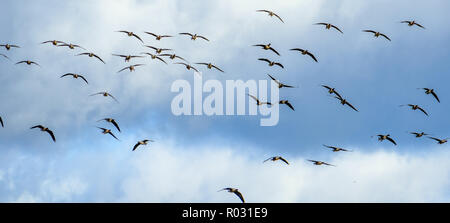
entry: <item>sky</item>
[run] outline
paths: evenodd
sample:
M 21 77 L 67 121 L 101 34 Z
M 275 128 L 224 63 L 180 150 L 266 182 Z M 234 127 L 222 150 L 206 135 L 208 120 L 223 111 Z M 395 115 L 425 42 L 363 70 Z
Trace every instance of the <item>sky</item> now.
M 448 144 L 439 145 L 434 141 L 425 137 L 417 139 L 407 132 L 420 131 L 442 139 L 450 137 L 448 113 L 450 108 L 448 83 L 450 31 L 447 27 L 449 2 L 444 0 L 420 1 L 327 1 L 323 0 L 283 1 L 199 1 L 191 2 L 171 0 L 141 1 L 137 0 L 109 1 L 4 1 L 0 22 L 1 30 L 0 44 L 10 43 L 22 47 L 9 50 L 0 47 L 0 53 L 7 55 L 11 60 L 0 57 L 0 114 L 6 126 L 0 129 L 0 202 L 240 202 L 236 196 L 217 190 L 227 187 L 239 188 L 248 202 L 450 202 L 450 153 Z M 223 69 L 223 73 L 197 65 L 204 80 L 218 80 L 224 84 L 228 80 L 268 80 L 267 73 L 297 88 L 280 90 L 280 98 L 290 100 L 296 111 L 280 105 L 280 120 L 277 126 L 260 127 L 260 116 L 174 116 L 171 111 L 171 101 L 177 94 L 170 90 L 175 80 L 185 80 L 193 84 L 194 73 L 167 59 L 168 65 L 146 58 L 138 58 L 129 63 L 111 54 L 138 54 L 151 51 L 138 40 L 127 36 L 117 30 L 133 31 L 142 38 L 145 44 L 170 49 L 190 62 L 211 62 Z M 360 112 L 355 112 L 330 96 L 321 84 L 334 87 Z M 82 45 L 86 50 L 40 44 L 44 41 L 56 40 Z M 39 124 L 49 127 L 57 137 L 55 144 L 48 135 L 30 127 Z M 257 59 L 262 57 L 281 62 L 286 68 L 269 67 Z M 429 113 L 429 117 L 400 105 L 417 103 Z M 281 57 L 251 45 L 271 43 Z M 115 118 L 123 131 L 117 132 L 111 124 L 96 121 L 108 117 Z M 390 134 L 399 145 L 378 141 L 374 135 Z M 313 53 L 319 62 L 295 52 L 290 48 L 304 48 Z M 320 22 L 332 23 L 342 30 L 344 34 L 312 24 Z M 387 34 L 392 41 L 361 32 L 367 28 Z M 83 74 L 89 82 L 59 76 L 69 72 Z M 179 32 L 199 33 L 211 41 L 193 40 Z M 435 88 L 441 103 L 417 88 Z M 132 151 L 136 141 L 152 138 L 155 142 Z M 354 152 L 332 153 L 323 144 L 346 148 Z M 96 126 L 111 128 L 120 141 L 102 133 Z M 273 156 L 284 156 L 290 164 L 263 161 Z M 284 23 L 263 13 L 259 9 L 272 10 L 284 19 Z M 119 102 L 99 96 L 88 96 L 101 91 L 110 92 Z M 337 167 L 312 165 L 307 159 L 327 161 Z M 118 70 L 135 63 L 147 64 L 131 72 Z M 107 63 L 85 56 L 74 56 L 84 52 L 94 52 Z M 159 41 L 143 32 L 174 35 Z M 402 20 L 415 20 L 427 29 L 402 24 Z M 37 62 L 41 67 L 14 63 L 28 59 Z

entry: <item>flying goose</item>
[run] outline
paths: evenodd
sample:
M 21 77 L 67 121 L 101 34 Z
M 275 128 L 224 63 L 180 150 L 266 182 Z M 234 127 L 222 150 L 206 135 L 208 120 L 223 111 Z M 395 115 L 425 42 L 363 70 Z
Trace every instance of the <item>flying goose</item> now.
M 45 41 L 40 44 L 43 44 L 50 43 L 55 46 L 58 46 L 58 44 L 66 44 L 66 43 L 62 41 L 52 40 L 48 40 L 50 41 Z
M 167 35 L 159 35 L 149 32 L 145 32 L 145 33 L 153 36 L 157 39 L 155 40 L 161 40 L 162 38 L 171 37 L 173 36 Z
M 217 191 L 219 192 L 225 190 L 231 193 L 233 193 L 239 197 L 239 199 L 243 202 L 241 203 L 245 203 L 243 195 L 237 190 L 239 189 L 231 188 L 222 188 L 224 189 Z
M 72 73 L 68 73 L 63 75 L 59 78 L 62 78 L 66 76 L 71 76 L 76 79 L 79 78 L 83 79 L 87 84 L 89 84 L 87 80 L 86 80 L 84 76 L 77 74 Z
M 268 64 L 268 66 L 272 66 L 276 65 L 284 69 L 284 66 L 280 63 L 268 60 L 269 59 L 263 58 L 259 58 L 258 60 L 267 62 Z
M 287 160 L 280 156 L 274 156 L 276 157 L 272 157 L 262 162 L 266 162 L 270 160 L 275 162 L 276 161 L 280 160 L 287 164 L 288 166 L 289 164 L 289 162 Z
M 73 49 L 78 48 L 82 48 L 80 49 L 86 50 L 86 49 L 78 45 L 70 43 L 71 44 L 64 43 L 56 46 L 61 47 L 62 47 L 66 46 L 73 50 Z
M 146 140 L 148 139 L 142 141 L 138 141 L 136 145 L 134 146 L 132 151 L 135 151 L 136 150 L 138 146 L 143 145 L 147 145 L 149 141 L 150 142 L 155 142 L 152 140 Z
M 322 146 L 332 149 L 333 152 L 338 152 L 342 151 L 347 152 L 351 152 L 353 151 L 337 147 L 325 145 Z
M 425 115 L 429 116 L 427 112 L 418 105 L 408 104 L 406 105 L 399 105 L 402 106 L 407 106 L 411 107 L 412 110 L 418 110 L 422 111 Z
M 38 128 L 43 132 L 47 132 L 51 137 L 54 142 L 56 142 L 56 140 L 54 135 L 52 131 L 46 127 L 45 127 L 41 125 L 37 125 L 30 128 L 31 129 Z
M 103 134 L 109 134 L 117 140 L 120 140 L 112 133 L 113 132 L 109 129 L 104 128 L 98 127 L 97 128 L 101 129 Z
M 341 97 L 335 96 L 334 98 L 338 99 L 342 105 L 347 105 L 354 110 L 358 112 L 359 112 L 358 110 L 345 99 L 344 99 Z
M 327 89 L 328 89 L 328 93 L 331 94 L 333 94 L 334 93 L 337 97 L 342 98 L 340 94 L 334 89 L 336 88 L 331 88 L 331 87 L 324 85 L 320 85 L 323 87 Z
M 425 88 L 419 88 L 417 89 L 421 89 L 425 90 L 425 94 L 430 95 L 428 94 L 432 94 L 435 99 L 440 103 L 440 101 L 437 95 L 434 90 L 435 89 Z
M 118 103 L 119 103 L 117 99 L 113 96 L 107 92 L 100 92 L 96 93 L 89 96 L 99 95 L 103 95 L 104 97 L 108 97 L 108 96 L 112 98 Z
M 4 44 L 0 44 L 0 47 L 5 47 L 7 51 L 8 49 L 8 51 L 12 48 L 20 48 L 20 46 L 16 45 Z
M 276 17 L 282 22 L 284 23 L 285 22 L 281 19 L 282 18 L 273 12 L 268 10 L 257 10 L 257 12 L 264 12 L 266 13 L 271 17 L 275 16 Z
M 188 62 L 188 61 L 181 57 L 175 54 L 161 54 L 158 56 L 168 56 L 170 59 L 175 60 L 173 59 L 178 58 L 186 62 Z
M 135 71 L 135 67 L 142 66 L 146 64 L 135 64 L 130 66 L 129 66 L 122 69 L 117 72 L 118 73 L 119 73 L 125 70 L 129 69 L 130 73 L 131 72 Z
M 146 45 L 144 46 L 152 49 L 154 49 L 157 54 L 161 54 L 163 50 L 164 51 L 172 51 L 172 49 L 158 48 L 157 48 L 153 46 Z
M 197 72 L 199 72 L 196 68 L 188 64 L 180 62 L 177 62 L 173 64 L 180 64 L 185 66 L 187 70 L 193 69 L 194 70 Z
M 440 139 L 432 137 L 427 137 L 434 140 L 438 142 L 438 144 L 443 144 L 447 143 L 449 138 L 445 139 Z
M 168 63 L 165 61 L 160 57 L 156 55 L 149 53 L 143 53 L 141 54 L 146 54 L 152 57 L 150 58 L 153 59 L 157 59 L 165 63 L 166 64 Z
M 315 165 L 323 165 L 332 166 L 336 166 L 322 161 L 310 160 L 306 160 L 310 162 L 311 162 Z
M 281 100 L 280 99 L 279 104 L 285 104 L 286 105 L 294 111 L 295 111 L 294 107 L 292 106 L 288 100 Z
M 120 57 L 125 58 L 125 62 L 129 62 L 132 58 L 143 58 L 143 56 L 131 55 L 123 55 L 117 54 L 113 54 L 111 55 Z
M 93 53 L 91 53 L 85 52 L 87 53 L 83 53 L 76 55 L 78 56 L 82 55 L 86 55 L 90 57 L 94 57 L 101 61 L 102 63 L 106 64 L 99 56 Z
M 196 64 L 203 65 L 207 66 L 208 69 L 210 69 L 214 68 L 223 73 L 224 73 L 224 71 L 218 67 L 214 65 L 211 63 L 194 63 Z
M 376 136 L 378 136 L 378 140 L 381 142 L 385 140 L 387 140 L 391 142 L 395 145 L 397 145 L 397 144 L 390 136 L 390 134 L 384 135 L 380 135 L 382 134 L 378 135 Z
M 127 34 L 127 36 L 132 37 L 134 37 L 141 41 L 143 43 L 144 43 L 142 39 L 137 35 L 132 32 L 121 30 L 123 31 L 116 31 L 119 32 Z
M 273 77 L 269 74 L 267 75 L 276 83 L 277 83 L 279 88 L 284 88 L 282 87 L 290 88 L 294 88 L 293 86 L 287 85 L 286 85 L 282 83 L 278 80 Z
M 181 35 L 187 35 L 191 36 L 191 40 L 196 40 L 197 38 L 201 38 L 207 41 L 210 41 L 205 37 L 200 35 L 188 33 L 178 33 Z
M 301 52 L 302 55 L 309 55 L 314 61 L 318 62 L 318 61 L 314 55 L 307 50 L 302 49 L 298 48 L 289 49 L 292 51 L 297 51 Z
M 118 131 L 121 132 L 121 131 L 118 124 L 115 119 L 111 118 L 105 118 L 103 119 L 97 121 L 97 122 L 101 121 L 105 121 L 110 123 L 113 124 Z
M 313 25 L 324 25 L 326 29 L 330 29 L 333 28 L 337 30 L 338 31 L 343 34 L 343 32 L 336 26 L 329 23 L 317 23 Z
M 430 134 L 427 134 L 423 132 L 419 133 L 415 132 L 411 132 L 409 133 L 415 135 L 416 138 L 418 138 L 429 135 Z
M 382 36 L 384 37 L 388 40 L 391 41 L 391 39 L 389 37 L 382 33 L 371 30 L 363 30 L 363 32 L 369 32 L 374 34 L 374 37 L 379 38 L 377 37 Z
M 275 53 L 280 56 L 280 55 L 275 49 L 271 47 L 271 43 L 270 43 L 266 45 L 265 44 L 261 44 L 253 45 L 254 46 L 260 47 L 265 50 L 270 50 L 274 52 Z
M 16 66 L 17 64 L 26 63 L 28 65 L 30 65 L 34 64 L 40 67 L 42 67 L 37 63 L 29 60 L 26 60 L 18 62 L 17 61 Z
M 252 95 L 248 94 L 248 96 L 249 96 L 255 100 L 258 107 L 259 106 L 264 104 L 271 105 L 271 103 L 269 102 L 261 102 L 259 99 Z
M 400 23 L 407 23 L 409 27 L 410 25 L 410 27 L 414 25 L 415 25 L 421 28 L 425 29 L 425 27 L 424 27 L 413 20 L 414 21 L 403 21 Z

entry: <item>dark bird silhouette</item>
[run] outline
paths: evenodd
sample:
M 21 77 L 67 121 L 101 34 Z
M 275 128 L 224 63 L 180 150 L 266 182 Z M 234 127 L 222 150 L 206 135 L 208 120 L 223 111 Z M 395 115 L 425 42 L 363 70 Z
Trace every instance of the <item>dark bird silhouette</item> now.
M 290 88 L 294 88 L 293 86 L 287 85 L 286 85 L 282 83 L 278 80 L 273 77 L 269 74 L 267 75 L 276 83 L 277 83 L 279 88 L 284 88 L 282 87 Z
M 166 64 L 168 63 L 163 59 L 157 55 L 156 55 L 149 53 L 141 53 L 144 54 L 148 55 L 152 58 L 150 59 L 157 59 L 161 61 Z
M 430 134 L 427 134 L 423 132 L 419 133 L 415 132 L 411 132 L 409 133 L 415 135 L 416 138 L 421 138 L 421 137 L 429 135 Z
M 312 164 L 317 165 L 323 165 L 332 166 L 336 166 L 322 161 L 310 160 L 307 161 L 314 163 Z
M 156 40 L 161 40 L 163 38 L 171 37 L 173 36 L 167 35 L 159 35 L 149 32 L 144 32 L 147 34 L 154 36 Z
M 274 52 L 275 53 L 280 56 L 280 54 L 275 49 L 271 47 L 271 43 L 270 43 L 266 45 L 265 44 L 261 44 L 253 45 L 254 46 L 260 47 L 265 50 L 270 50 Z
M 152 49 L 154 49 L 156 54 L 160 54 L 164 51 L 172 51 L 172 49 L 161 48 L 157 48 L 153 46 L 146 45 L 144 46 Z
M 0 47 L 5 47 L 7 51 L 8 49 L 8 51 L 12 48 L 20 48 L 20 46 L 16 45 L 4 44 L 0 44 Z
M 196 40 L 198 38 L 204 39 L 204 40 L 208 41 L 210 40 L 205 37 L 197 34 L 185 33 L 178 33 L 181 35 L 187 35 L 191 36 L 191 40 Z
M 259 58 L 258 60 L 267 62 L 268 64 L 268 66 L 272 66 L 276 65 L 284 69 L 284 66 L 280 63 L 268 60 L 269 59 L 263 58 Z
M 419 110 L 423 112 L 424 114 L 428 116 L 428 113 L 418 105 L 409 104 L 407 105 L 399 105 L 402 106 L 408 106 L 413 110 Z
M 225 190 L 231 193 L 234 193 L 237 197 L 238 195 L 239 199 L 243 202 L 241 203 L 245 203 L 245 201 L 243 195 L 237 190 L 239 189 L 231 188 L 224 188 L 224 189 L 217 191 L 219 192 Z
M 274 12 L 267 10 L 257 10 L 257 12 L 264 12 L 266 13 L 271 17 L 275 16 L 276 17 L 282 22 L 284 23 L 284 22 L 281 17 L 274 13 Z
M 249 96 L 255 100 L 258 107 L 259 106 L 264 104 L 271 105 L 271 103 L 269 102 L 262 102 L 256 97 L 252 95 L 248 94 L 248 96 Z
M 208 69 L 210 69 L 214 68 L 223 73 L 224 73 L 224 71 L 215 65 L 214 65 L 211 63 L 197 63 L 195 64 L 203 65 L 207 66 Z
M 445 139 L 440 139 L 432 137 L 427 137 L 434 140 L 438 142 L 438 144 L 443 144 L 447 143 L 449 138 Z
M 433 95 L 433 96 L 440 104 L 440 101 L 437 95 L 434 90 L 435 89 L 425 88 L 417 88 L 420 89 L 425 90 L 425 94 L 429 95 L 429 94 Z
M 280 156 L 274 156 L 276 157 L 272 157 L 262 162 L 266 162 L 269 161 L 269 160 L 274 162 L 280 160 L 287 164 L 288 166 L 289 164 L 289 162 L 287 160 Z
M 397 145 L 397 143 L 391 138 L 389 134 L 385 135 L 380 135 L 382 134 L 378 135 L 376 136 L 378 136 L 378 140 L 381 142 L 385 140 L 387 140 L 394 144 L 395 145 Z
M 336 26 L 329 23 L 317 23 L 313 25 L 324 25 L 326 29 L 330 29 L 333 28 L 337 30 L 338 31 L 343 34 L 343 32 Z
M 64 43 L 56 46 L 61 47 L 62 47 L 66 46 L 71 49 L 72 49 L 72 50 L 76 48 L 80 48 L 84 50 L 87 50 L 79 45 L 74 44 L 70 43 L 71 44 Z
M 185 66 L 187 70 L 193 69 L 194 70 L 197 72 L 199 72 L 196 68 L 188 64 L 181 62 L 177 62 L 173 64 L 180 64 Z
M 388 40 L 391 41 L 391 39 L 386 35 L 382 33 L 371 30 L 363 30 L 363 32 L 367 32 L 375 34 L 374 35 L 374 37 L 379 38 L 377 37 L 382 36 Z
M 324 85 L 320 85 L 323 87 L 327 89 L 328 89 L 328 93 L 331 94 L 335 94 L 337 97 L 342 98 L 340 94 L 334 89 L 336 88 L 331 88 L 331 87 Z
M 52 40 L 48 40 L 50 41 L 45 41 L 40 44 L 43 44 L 50 43 L 55 46 L 58 46 L 58 44 L 66 44 L 66 43 L 62 41 Z
M 285 104 L 286 105 L 294 111 L 295 111 L 294 107 L 292 106 L 288 100 L 281 100 L 280 99 L 279 104 Z
M 158 56 L 166 56 L 173 60 L 176 58 L 180 59 L 186 62 L 188 62 L 188 61 L 181 57 L 175 54 L 161 54 Z
M 125 59 L 125 62 L 129 62 L 132 58 L 142 58 L 145 56 L 130 55 L 125 55 L 113 54 L 111 55 L 121 57 Z
M 103 134 L 109 134 L 117 140 L 120 140 L 112 133 L 113 132 L 109 129 L 104 128 L 98 127 L 97 128 L 101 129 Z
M 86 55 L 92 58 L 93 57 L 97 58 L 99 60 L 103 63 L 106 64 L 103 59 L 102 59 L 97 55 L 93 53 L 91 53 L 85 52 L 87 53 L 83 53 L 76 55 L 78 56 L 82 55 Z
M 24 60 L 24 61 L 17 62 L 16 65 L 19 64 L 26 63 L 28 65 L 32 65 L 33 64 L 38 66 L 41 67 L 39 64 L 33 61 L 28 60 Z
M 103 119 L 97 121 L 97 122 L 101 121 L 105 121 L 110 123 L 113 124 L 118 131 L 121 132 L 120 128 L 118 124 L 115 119 L 111 118 L 105 118 Z
M 302 55 L 307 55 L 311 57 L 314 61 L 318 62 L 318 61 L 314 55 L 307 50 L 302 49 L 298 48 L 289 49 L 292 51 L 297 51 L 301 52 Z
M 147 145 L 149 141 L 150 142 L 154 142 L 155 141 L 151 140 L 146 139 L 146 140 L 136 142 L 138 143 L 134 145 L 136 146 L 134 146 L 132 151 L 134 151 L 139 147 L 137 146 L 143 145 Z
M 146 65 L 144 64 L 134 64 L 136 65 L 132 65 L 124 68 L 118 71 L 117 73 L 119 73 L 125 70 L 129 69 L 130 73 L 131 72 L 135 71 L 135 67 L 142 66 Z
M 89 84 L 85 77 L 81 75 L 72 73 L 68 73 L 63 75 L 59 78 L 67 77 L 65 76 L 71 76 L 76 79 L 79 78 L 83 79 L 87 84 Z
M 37 125 L 30 128 L 31 129 L 38 128 L 43 132 L 47 132 L 51 137 L 54 142 L 56 142 L 56 139 L 53 132 L 49 129 L 48 128 L 41 125 Z
M 4 128 L 4 123 L 2 117 L 0 115 L 0 123 L 3 128 Z
M 117 99 L 113 96 L 107 92 L 100 92 L 96 93 L 89 96 L 99 95 L 103 95 L 104 97 L 108 97 L 108 96 L 112 98 L 118 103 L 119 103 Z
M 414 25 L 415 25 L 421 28 L 425 29 L 425 27 L 421 25 L 414 21 L 403 21 L 400 23 L 407 23 L 409 27 L 410 25 L 410 27 Z
M 332 149 L 333 152 L 338 152 L 342 151 L 347 152 L 351 152 L 353 151 L 337 147 L 325 145 L 322 146 Z
M 144 42 L 139 36 L 132 32 L 121 30 L 123 31 L 116 31 L 119 32 L 127 34 L 127 36 L 132 37 L 134 37 L 141 41 L 143 44 Z
M 347 105 L 354 110 L 358 112 L 358 110 L 345 99 L 344 99 L 341 97 L 335 96 L 336 99 L 340 100 L 340 103 L 343 105 Z

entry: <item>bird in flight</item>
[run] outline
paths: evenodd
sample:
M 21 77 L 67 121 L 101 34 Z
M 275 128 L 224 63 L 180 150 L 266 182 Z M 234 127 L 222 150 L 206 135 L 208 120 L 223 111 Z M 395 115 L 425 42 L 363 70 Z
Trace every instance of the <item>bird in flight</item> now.
M 54 142 L 56 142 L 56 140 L 54 135 L 52 131 L 46 127 L 45 127 L 41 125 L 37 125 L 30 128 L 31 129 L 38 128 L 43 132 L 47 132 L 51 137 Z
M 353 151 L 337 147 L 325 145 L 322 146 L 332 149 L 333 152 L 338 152 L 342 151 L 347 152 L 351 152 Z
M 146 45 L 144 46 L 152 49 L 154 49 L 157 54 L 160 54 L 164 51 L 172 51 L 172 49 L 158 48 L 157 48 L 153 46 Z
M 323 165 L 332 166 L 336 166 L 322 161 L 310 160 L 307 161 L 314 163 L 312 164 L 317 165 Z
M 3 128 L 4 128 L 4 123 L 1 116 L 0 117 L 0 123 Z
M 284 66 L 280 63 L 268 60 L 269 59 L 263 58 L 259 58 L 258 60 L 267 62 L 268 64 L 268 66 L 272 66 L 276 65 L 284 69 Z
M 58 44 L 66 44 L 66 43 L 62 41 L 52 40 L 48 40 L 50 41 L 45 41 L 40 44 L 43 44 L 50 43 L 55 46 L 58 46 Z
M 445 139 L 440 139 L 432 137 L 427 137 L 434 140 L 438 142 L 438 144 L 443 144 L 447 143 L 449 138 Z
M 331 94 L 333 94 L 334 93 L 337 97 L 342 98 L 340 94 L 334 89 L 336 88 L 331 88 L 331 87 L 324 85 L 320 85 L 323 87 L 327 89 L 328 89 L 328 93 Z
M 157 39 L 155 40 L 161 40 L 162 38 L 171 37 L 173 36 L 167 35 L 159 35 L 149 32 L 145 32 L 145 33 L 153 36 Z
M 343 99 L 343 98 L 339 96 L 335 96 L 334 98 L 338 99 L 342 105 L 347 105 L 354 110 L 358 112 L 358 110 L 345 99 Z
M 399 105 L 402 106 L 407 106 L 411 107 L 412 110 L 419 110 L 423 112 L 424 114 L 428 116 L 428 113 L 418 105 L 409 104 L 407 105 Z
M 196 40 L 198 38 L 205 39 L 203 40 L 210 41 L 205 37 L 197 34 L 185 33 L 178 33 L 181 35 L 187 35 L 191 36 L 191 40 Z
M 252 46 L 255 46 L 260 47 L 265 50 L 270 50 L 274 52 L 275 53 L 280 56 L 280 55 L 275 49 L 271 47 L 271 43 L 270 43 L 266 45 L 264 44 L 257 44 Z
M 280 156 L 274 156 L 276 157 L 272 157 L 268 159 L 267 159 L 264 161 L 262 162 L 266 162 L 269 161 L 269 160 L 274 162 L 280 160 L 287 164 L 288 166 L 289 164 L 289 162 L 287 160 Z
M 414 21 L 403 21 L 400 23 L 407 23 L 409 27 L 410 25 L 410 27 L 414 25 L 415 25 L 421 28 L 425 29 L 425 27 L 424 27 L 413 20 Z
M 99 95 L 103 95 L 104 97 L 108 97 L 108 96 L 112 98 L 118 103 L 119 103 L 117 99 L 113 96 L 107 92 L 100 92 L 96 93 L 89 96 Z
M 68 73 L 63 75 L 59 78 L 62 78 L 66 76 L 71 76 L 76 79 L 79 78 L 83 79 L 87 84 L 89 84 L 87 80 L 86 80 L 84 76 L 77 74 L 72 73 Z
M 280 99 L 279 104 L 285 104 L 286 105 L 294 111 L 295 111 L 294 107 L 292 106 L 288 100 L 281 100 Z
M 416 138 L 418 138 L 429 135 L 430 134 L 427 134 L 423 132 L 419 133 L 415 132 L 411 132 L 409 133 L 415 135 Z
M 302 55 L 309 55 L 314 61 L 318 62 L 318 61 L 314 55 L 307 50 L 302 49 L 298 48 L 289 49 L 292 51 L 297 51 L 301 52 Z
M 4 44 L 0 44 L 0 47 L 5 47 L 7 51 L 8 49 L 8 51 L 12 48 L 20 48 L 20 46 L 16 45 Z
M 113 54 L 111 55 L 121 57 L 125 59 L 125 62 L 129 62 L 132 58 L 143 58 L 143 56 L 131 55 L 123 55 L 117 54 Z
M 259 99 L 252 95 L 248 94 L 248 96 L 249 96 L 255 100 L 258 107 L 259 106 L 264 104 L 271 105 L 271 103 L 269 102 L 261 102 Z
M 245 203 L 243 195 L 237 190 L 239 189 L 231 188 L 223 188 L 223 189 L 218 191 L 218 192 L 226 190 L 227 191 L 230 193 L 234 193 L 235 195 L 239 197 L 239 199 L 243 202 L 241 203 Z
M 188 61 L 181 57 L 175 54 L 161 54 L 158 56 L 166 56 L 173 60 L 176 58 L 180 59 L 186 62 L 188 62 Z
M 277 83 L 279 88 L 284 88 L 282 87 L 290 88 L 294 88 L 293 86 L 287 85 L 286 85 L 282 83 L 278 80 L 273 77 L 269 74 L 267 75 L 276 83 Z
M 166 64 L 168 63 L 165 61 L 160 57 L 156 55 L 149 53 L 143 53 L 141 54 L 146 54 L 152 57 L 150 58 L 153 59 L 157 59 L 165 63 Z
M 135 71 L 135 67 L 142 66 L 146 64 L 134 64 L 136 65 L 132 65 L 124 68 L 118 71 L 117 73 L 119 73 L 125 70 L 129 69 L 130 73 L 131 72 Z
M 425 88 L 417 88 L 420 89 L 425 90 L 425 94 L 429 95 L 429 94 L 433 95 L 433 96 L 440 104 L 440 101 L 437 95 L 434 90 L 435 89 Z
M 98 127 L 97 128 L 101 129 L 103 134 L 109 134 L 117 140 L 120 140 L 112 133 L 113 132 L 109 129 L 104 128 Z
M 223 73 L 224 73 L 224 71 L 215 65 L 214 65 L 211 63 L 194 63 L 196 64 L 203 65 L 207 66 L 208 69 L 210 69 L 214 68 Z
M 93 53 L 91 53 L 85 52 L 87 53 L 83 53 L 76 55 L 78 56 L 82 55 L 86 55 L 90 57 L 94 57 L 101 61 L 102 63 L 107 64 L 103 61 L 105 60 L 103 60 L 97 55 Z
M 378 136 L 378 140 L 381 142 L 385 140 L 387 140 L 394 144 L 395 145 L 397 145 L 397 143 L 391 138 L 389 134 L 385 135 L 380 135 L 382 134 L 378 135 L 376 136 Z
M 134 146 L 132 151 L 134 151 L 139 147 L 137 146 L 143 145 L 147 145 L 149 141 L 150 142 L 155 142 L 152 140 L 145 139 L 147 140 L 138 141 L 136 145 L 135 143 L 135 146 Z
M 267 10 L 257 10 L 257 12 L 264 12 L 266 13 L 271 17 L 275 16 L 276 17 L 282 22 L 284 23 L 284 22 L 281 17 L 274 13 L 274 12 Z
M 1 54 L 0 52 L 0 56 L 1 56 L 9 60 L 11 60 L 9 57 L 4 54 Z
M 333 28 L 337 30 L 338 31 L 343 34 L 343 32 L 336 26 L 332 24 L 328 23 L 317 23 L 313 25 L 324 25 L 326 29 L 330 29 Z
M 194 71 L 199 72 L 196 68 L 188 64 L 181 62 L 177 62 L 173 64 L 180 64 L 185 66 L 187 70 L 193 69 Z
M 143 43 L 144 43 L 142 39 L 137 35 L 132 32 L 121 30 L 123 31 L 116 31 L 119 32 L 127 34 L 127 36 L 132 37 L 134 37 L 141 41 Z
M 39 64 L 33 61 L 28 60 L 24 60 L 24 61 L 17 62 L 16 65 L 18 64 L 25 63 L 28 65 L 30 65 L 34 64 L 40 67 L 41 67 Z
M 379 38 L 377 37 L 382 36 L 384 37 L 388 40 L 391 41 L 391 39 L 389 37 L 382 33 L 371 30 L 363 30 L 363 32 L 367 32 L 375 34 L 374 35 L 374 37 Z
M 97 122 L 101 121 L 105 121 L 110 123 L 113 124 L 118 131 L 121 132 L 120 128 L 118 124 L 115 119 L 111 118 L 105 118 L 103 119 L 97 121 Z
M 73 50 L 73 49 L 78 48 L 82 48 L 80 49 L 86 50 L 86 49 L 78 45 L 70 43 L 71 44 L 64 43 L 56 46 L 61 47 L 62 47 L 66 46 Z

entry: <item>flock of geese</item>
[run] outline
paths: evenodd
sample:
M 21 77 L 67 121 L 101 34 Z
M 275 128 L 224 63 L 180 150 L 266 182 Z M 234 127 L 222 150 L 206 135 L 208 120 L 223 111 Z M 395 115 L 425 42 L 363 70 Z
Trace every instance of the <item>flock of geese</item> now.
M 172 64 L 182 65 L 188 70 L 193 70 L 199 73 L 198 69 L 193 66 L 184 58 L 174 53 L 166 53 L 174 50 L 165 48 L 159 48 L 145 44 L 141 37 L 133 32 L 122 30 L 115 32 L 123 33 L 132 38 L 139 40 L 145 47 L 154 51 L 154 53 L 144 52 L 139 55 L 112 54 L 113 56 L 123 58 L 125 63 L 127 63 L 136 58 L 143 58 L 147 56 L 153 60 L 157 60 L 165 64 L 167 59 L 179 61 Z M 357 112 L 359 110 L 341 96 L 335 88 L 325 85 L 321 85 L 331 96 L 339 101 L 343 106 L 347 106 Z M 87 50 L 79 45 L 56 40 L 48 40 L 40 44 L 50 44 L 57 47 L 66 47 L 72 50 L 78 48 L 83 50 Z M 439 144 L 447 143 L 448 139 L 441 139 L 429 136 L 429 134 L 422 132 L 409 132 L 413 135 L 418 138 L 425 136 L 435 141 Z M 29 129 L 37 129 L 50 135 L 51 139 L 56 143 L 56 138 L 53 132 L 49 128 L 42 125 L 35 125 Z M 316 56 L 306 49 L 298 48 L 293 48 L 289 51 L 295 51 L 303 55 L 309 56 L 314 62 L 318 63 Z M 273 48 L 271 43 L 266 44 L 257 44 L 252 46 L 261 48 L 263 50 L 270 51 L 279 56 L 281 56 L 279 52 Z M 189 36 L 192 41 L 200 39 L 206 41 L 210 41 L 209 39 L 201 35 L 184 32 L 178 34 L 184 36 Z M 226 191 L 234 194 L 244 203 L 246 203 L 241 192 L 235 188 L 224 188 L 219 191 Z M 90 52 L 83 52 L 75 56 L 86 56 L 96 59 L 104 64 L 107 64 L 101 57 L 94 53 Z M 264 58 L 258 58 L 259 61 L 266 62 L 270 67 L 277 66 L 283 69 L 285 67 L 281 63 Z M 74 73 L 66 73 L 59 78 L 70 77 L 76 79 L 80 78 L 87 84 L 89 84 L 88 80 L 82 75 Z M 441 102 L 434 89 L 426 88 L 420 88 L 426 95 L 432 95 L 439 104 Z M 112 124 L 118 132 L 121 132 L 118 122 L 112 118 L 105 118 L 98 120 Z M 195 64 L 204 66 L 208 69 L 215 69 L 220 72 L 225 73 L 222 69 L 211 63 L 200 62 Z M 343 31 L 335 25 L 328 23 L 316 23 L 313 25 L 321 25 L 329 30 L 333 28 L 343 35 Z M 170 35 L 162 35 L 149 32 L 144 33 L 154 37 L 156 41 L 160 41 L 165 38 L 170 38 L 175 37 Z M 119 140 L 111 129 L 96 126 L 103 134 L 107 134 L 117 140 Z M 268 74 L 268 77 L 277 84 L 279 88 L 294 88 L 293 86 L 285 84 Z M 377 135 L 379 141 L 389 140 L 392 144 L 397 145 L 394 139 L 388 134 Z M 371 30 L 363 30 L 363 32 L 371 33 L 377 38 L 381 36 L 390 41 L 392 40 L 386 35 L 377 31 Z M 118 71 L 118 73 L 128 70 L 130 72 L 135 71 L 137 67 L 144 66 L 146 64 L 133 64 Z M 149 139 L 145 139 L 136 143 L 132 149 L 133 152 L 139 147 L 155 141 Z M 273 161 L 281 161 L 288 165 L 290 164 L 286 159 L 280 156 L 273 156 L 262 162 Z M 400 106 L 407 106 L 413 110 L 418 110 L 428 116 L 429 114 L 417 104 L 409 104 Z M 104 91 L 89 95 L 91 96 L 100 95 L 111 98 L 118 103 L 120 102 L 110 93 Z M 332 152 L 351 152 L 353 151 L 333 146 L 323 145 L 325 147 L 332 150 Z M 267 10 L 257 10 L 257 12 L 267 13 L 271 17 L 275 17 L 279 20 L 284 23 L 283 19 L 274 12 Z M 248 94 L 248 96 L 254 100 L 258 107 L 265 104 L 272 105 L 272 102 L 265 102 L 261 101 L 255 96 Z M 22 64 L 40 66 L 37 62 L 29 60 L 23 60 L 16 63 L 16 65 Z M 1 44 L 0 48 L 4 48 L 8 51 L 21 46 L 12 44 Z M 313 160 L 306 160 L 316 165 L 336 166 L 323 161 Z M 426 28 L 414 21 L 401 21 L 409 26 L 417 26 L 423 29 Z M 277 103 L 284 104 L 294 111 L 294 106 L 287 100 L 281 100 Z M 11 60 L 6 54 L 0 53 L 1 57 Z M 0 124 L 4 129 L 4 121 L 0 115 Z

